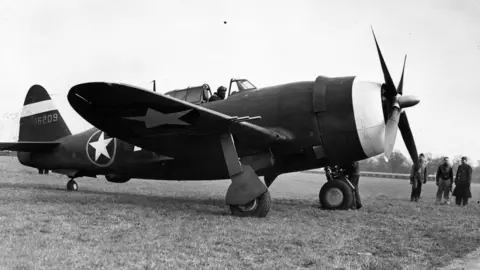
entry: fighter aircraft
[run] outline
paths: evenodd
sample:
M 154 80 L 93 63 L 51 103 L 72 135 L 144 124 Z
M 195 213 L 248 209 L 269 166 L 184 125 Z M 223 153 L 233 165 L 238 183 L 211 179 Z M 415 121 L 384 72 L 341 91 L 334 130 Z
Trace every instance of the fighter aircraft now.
M 0 143 L 0 150 L 18 150 L 18 159 L 24 165 L 68 175 L 67 190 L 77 190 L 78 186 L 74 178 L 104 175 L 109 182 L 124 183 L 130 179 L 193 180 L 213 180 L 232 179 L 226 194 L 226 202 L 234 216 L 265 217 L 271 208 L 271 199 L 268 188 L 280 174 L 320 168 L 329 165 L 342 165 L 384 153 L 388 157 L 392 150 L 399 127 L 413 162 L 417 160 L 417 150 L 404 109 L 415 105 L 420 101 L 412 96 L 403 96 L 403 78 L 406 56 L 398 89 L 394 84 L 386 65 L 372 29 L 385 81 L 381 83 L 364 81 L 355 76 L 333 77 L 318 76 L 314 81 L 302 81 L 262 88 L 257 88 L 246 79 L 231 79 L 226 99 L 208 103 L 211 93 L 208 85 L 171 91 L 164 94 L 125 84 L 101 82 L 92 82 L 76 85 L 70 89 L 67 98 L 74 110 L 95 127 L 78 134 L 72 134 L 44 88 L 38 85 L 32 86 L 26 97 L 20 121 L 19 141 L 14 143 Z M 322 206 L 329 209 L 348 209 L 353 203 L 353 187 L 346 178 L 326 182 L 318 193 Z M 235 85 L 238 91 L 232 92 Z

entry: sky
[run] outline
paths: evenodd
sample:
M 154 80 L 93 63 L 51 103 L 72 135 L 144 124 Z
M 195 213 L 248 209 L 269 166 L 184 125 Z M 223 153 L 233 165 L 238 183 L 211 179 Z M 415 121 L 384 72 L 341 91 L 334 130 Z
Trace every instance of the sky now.
M 47 0 L 41 1 L 1 0 L 0 8 L 0 116 L 20 112 L 26 92 L 34 84 L 40 84 L 48 90 L 72 132 L 79 132 L 92 127 L 71 108 L 66 98 L 69 89 L 76 84 L 93 81 L 104 81 L 125 83 L 151 89 L 151 80 L 156 80 L 158 93 L 207 83 L 214 89 L 221 85 L 227 86 L 231 77 L 248 78 L 257 88 L 297 81 L 314 80 L 318 76 L 356 76 L 383 83 L 383 76 L 370 27 L 373 27 L 382 52 L 394 82 L 399 83 L 404 55 L 408 54 L 404 82 L 404 95 L 415 95 L 421 100 L 419 104 L 406 110 L 419 152 L 430 152 L 436 155 L 466 155 L 480 161 L 480 109 L 476 106 L 480 99 L 480 2 L 476 0 L 414 0 L 396 1 L 375 0 L 329 1 L 317 0 L 231 1 L 225 0 L 179 1 Z M 0 141 L 11 141 L 18 133 L 18 119 L 0 119 Z M 408 155 L 400 131 L 394 147 Z

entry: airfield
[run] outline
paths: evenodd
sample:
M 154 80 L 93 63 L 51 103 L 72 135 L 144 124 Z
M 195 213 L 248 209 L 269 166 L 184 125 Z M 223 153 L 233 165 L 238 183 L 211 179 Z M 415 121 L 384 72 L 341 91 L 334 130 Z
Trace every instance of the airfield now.
M 362 177 L 360 184 L 364 207 L 358 211 L 328 211 L 319 209 L 318 193 L 325 180 L 325 175 L 310 173 L 294 173 L 280 176 L 270 188 L 273 201 L 272 209 L 266 218 L 233 218 L 223 200 L 230 181 L 169 182 L 165 181 L 133 180 L 124 184 L 109 183 L 103 178 L 78 178 L 79 192 L 68 192 L 64 189 L 68 178 L 57 174 L 39 175 L 36 170 L 21 166 L 15 157 L 0 157 L 0 267 L 10 269 L 30 269 L 37 268 L 58 269 L 89 268 L 126 269 L 203 269 L 208 268 L 251 269 L 430 269 L 445 266 L 476 250 L 480 245 L 480 185 L 473 185 L 471 204 L 467 207 L 434 204 L 436 185 L 430 180 L 424 187 L 420 203 L 409 202 L 410 186 L 408 180 L 370 178 Z

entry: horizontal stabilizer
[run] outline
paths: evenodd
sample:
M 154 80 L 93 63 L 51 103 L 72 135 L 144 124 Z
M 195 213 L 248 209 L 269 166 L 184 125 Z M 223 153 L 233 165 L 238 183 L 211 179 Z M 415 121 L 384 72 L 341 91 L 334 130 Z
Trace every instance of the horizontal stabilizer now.
M 7 150 L 25 152 L 42 152 L 51 150 L 60 145 L 60 143 L 58 142 L 40 142 L 24 141 L 22 142 L 0 142 L 0 151 Z

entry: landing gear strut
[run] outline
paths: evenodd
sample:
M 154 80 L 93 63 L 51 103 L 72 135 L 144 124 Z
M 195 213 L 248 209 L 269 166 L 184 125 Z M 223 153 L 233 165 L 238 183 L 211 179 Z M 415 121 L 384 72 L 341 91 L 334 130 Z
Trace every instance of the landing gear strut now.
M 271 198 L 268 189 L 255 172 L 251 166 L 241 164 L 235 146 L 231 133 L 225 133 L 220 136 L 221 145 L 223 152 L 224 158 L 228 173 L 231 178 L 232 182 L 227 191 L 226 198 L 226 204 L 229 205 L 231 211 L 234 216 L 243 217 L 265 217 L 269 212 L 271 204 Z
M 78 189 L 78 184 L 72 179 L 74 178 L 70 179 L 67 183 L 67 187 L 66 185 L 68 191 L 77 191 Z

